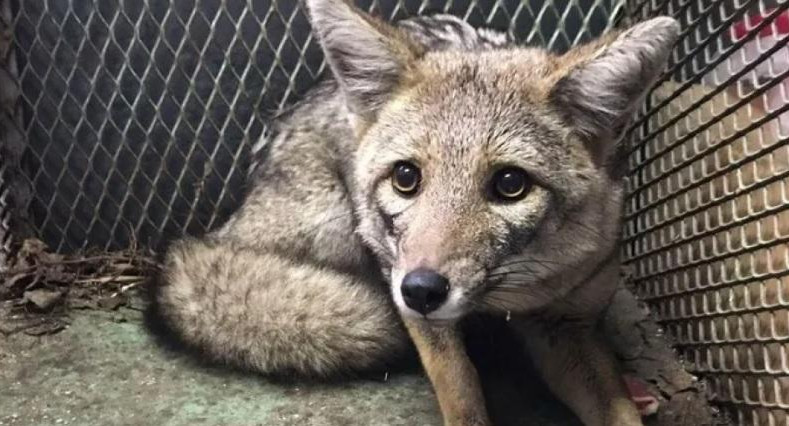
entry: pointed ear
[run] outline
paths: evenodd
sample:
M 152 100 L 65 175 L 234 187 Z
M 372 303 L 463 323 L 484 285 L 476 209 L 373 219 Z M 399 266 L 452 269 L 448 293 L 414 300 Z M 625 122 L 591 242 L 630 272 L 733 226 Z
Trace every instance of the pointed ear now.
M 370 119 L 385 101 L 401 80 L 409 64 L 421 55 L 421 48 L 414 44 L 401 31 L 390 25 L 361 12 L 346 0 L 307 0 L 308 10 L 313 28 L 322 47 L 328 63 L 345 96 L 349 107 L 352 113 L 364 119 Z
M 670 52 L 680 32 L 679 24 L 673 18 L 659 17 L 641 23 L 596 44 L 581 47 L 569 52 L 559 60 L 568 61 L 563 75 L 549 92 L 549 100 L 570 122 L 592 148 L 598 158 L 607 158 L 621 137 L 631 117 L 635 112 L 646 93 L 665 67 Z

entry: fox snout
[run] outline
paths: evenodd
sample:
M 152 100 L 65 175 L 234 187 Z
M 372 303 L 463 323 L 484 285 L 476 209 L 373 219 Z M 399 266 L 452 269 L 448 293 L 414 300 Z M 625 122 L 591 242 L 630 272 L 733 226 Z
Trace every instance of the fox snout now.
M 457 261 L 453 256 L 458 250 L 447 239 L 449 232 L 444 224 L 434 221 L 430 223 L 412 222 L 412 227 L 405 234 L 399 244 L 400 250 L 396 267 L 397 271 L 392 290 L 396 302 L 402 310 L 429 318 L 456 314 L 449 301 L 453 292 L 452 286 L 456 284 Z
M 407 237 L 401 246 L 401 250 L 392 272 L 392 292 L 396 304 L 405 315 L 418 316 L 428 320 L 450 321 L 460 318 L 467 310 L 469 301 L 466 296 L 470 289 L 481 282 L 483 276 L 478 272 L 483 270 L 461 242 L 455 239 L 455 244 L 449 244 L 445 237 L 449 234 L 435 230 L 416 233 L 411 239 Z
M 405 304 L 408 307 L 423 315 L 426 315 L 438 309 L 447 299 L 450 288 L 450 282 L 446 277 L 430 269 L 424 268 L 418 268 L 406 274 L 402 282 L 400 290 Z

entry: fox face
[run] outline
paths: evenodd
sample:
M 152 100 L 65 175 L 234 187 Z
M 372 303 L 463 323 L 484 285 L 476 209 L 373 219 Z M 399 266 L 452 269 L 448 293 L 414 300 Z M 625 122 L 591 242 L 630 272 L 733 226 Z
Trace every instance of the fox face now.
M 678 34 L 678 24 L 670 18 L 657 18 L 558 56 L 538 49 L 509 46 L 469 47 L 469 43 L 457 43 L 458 48 L 428 49 L 403 30 L 367 16 L 344 1 L 310 0 L 308 4 L 314 27 L 345 100 L 357 145 L 352 190 L 358 221 L 357 233 L 376 255 L 391 284 L 392 295 L 402 313 L 438 321 L 453 321 L 474 310 L 527 311 L 549 305 L 582 284 L 599 264 L 616 253 L 623 191 L 621 180 L 609 173 L 612 155 L 628 121 L 645 92 L 658 75 Z

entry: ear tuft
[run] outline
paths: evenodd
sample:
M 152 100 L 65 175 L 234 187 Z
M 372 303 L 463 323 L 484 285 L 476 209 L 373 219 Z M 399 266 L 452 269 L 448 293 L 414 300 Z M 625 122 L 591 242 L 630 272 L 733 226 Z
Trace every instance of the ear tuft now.
M 366 118 L 374 114 L 387 99 L 392 90 L 396 87 L 407 67 L 420 54 L 419 49 L 396 28 L 362 12 L 345 0 L 306 0 L 308 11 L 314 31 L 322 47 L 328 63 L 346 97 L 351 113 Z
M 608 44 L 589 52 L 589 57 L 574 64 L 564 76 L 560 78 L 550 92 L 549 98 L 603 158 L 607 156 L 615 142 L 621 137 L 625 127 L 646 93 L 663 70 L 671 50 L 679 35 L 680 27 L 677 21 L 669 17 L 659 17 L 640 23 L 614 37 Z

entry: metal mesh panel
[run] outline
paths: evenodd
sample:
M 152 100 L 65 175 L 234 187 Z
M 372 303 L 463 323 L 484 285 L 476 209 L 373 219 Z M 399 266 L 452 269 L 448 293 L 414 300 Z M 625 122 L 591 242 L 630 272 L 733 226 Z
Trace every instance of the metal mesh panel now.
M 789 3 L 749 1 L 646 0 L 628 3 L 627 18 L 635 20 L 658 14 L 671 14 L 683 23 L 683 32 L 667 73 L 651 95 L 631 131 L 633 142 L 629 152 L 630 180 L 627 201 L 625 239 L 627 255 L 639 295 L 650 304 L 675 340 L 691 371 L 709 380 L 712 397 L 732 410 L 739 424 L 787 424 L 789 404 L 789 231 L 789 148 L 786 141 L 789 134 L 789 38 Z
M 37 231 L 56 251 L 68 251 L 87 247 L 120 248 L 134 240 L 151 247 L 170 237 L 187 233 L 198 234 L 217 225 L 239 204 L 251 147 L 260 137 L 270 116 L 302 95 L 322 72 L 322 59 L 297 0 L 177 0 L 170 2 L 126 0 L 26 0 L 16 2 L 15 23 L 28 148 L 24 161 L 35 195 L 29 207 Z M 474 1 L 366 0 L 358 4 L 389 19 L 437 10 L 456 14 L 476 25 L 486 24 L 513 32 L 519 39 L 561 50 L 602 33 L 614 11 L 613 0 L 582 0 L 540 1 L 498 0 Z
M 297 0 L 174 0 L 170 2 L 126 0 L 12 0 L 26 144 L 22 165 L 34 193 L 26 208 L 39 235 L 58 252 L 88 247 L 123 248 L 133 241 L 155 247 L 168 238 L 186 233 L 198 234 L 221 223 L 239 204 L 252 148 L 273 115 L 302 96 L 323 71 L 323 61 Z M 789 167 L 789 47 L 789 3 L 764 0 L 636 0 L 627 2 L 624 16 L 630 21 L 671 13 L 683 23 L 682 36 L 666 74 L 632 127 L 624 240 L 637 291 L 653 308 L 675 339 L 691 370 L 709 379 L 714 398 L 732 409 L 741 424 L 786 424 L 789 401 L 789 217 L 787 210 Z M 598 35 L 615 22 L 622 5 L 620 0 L 363 0 L 359 5 L 389 19 L 440 10 L 463 17 L 474 25 L 485 24 L 509 31 L 519 39 L 560 51 Z M 4 130 L 0 164 L 0 231 L 8 230 L 12 167 Z M 0 252 L 7 244 L 7 233 L 0 232 Z

